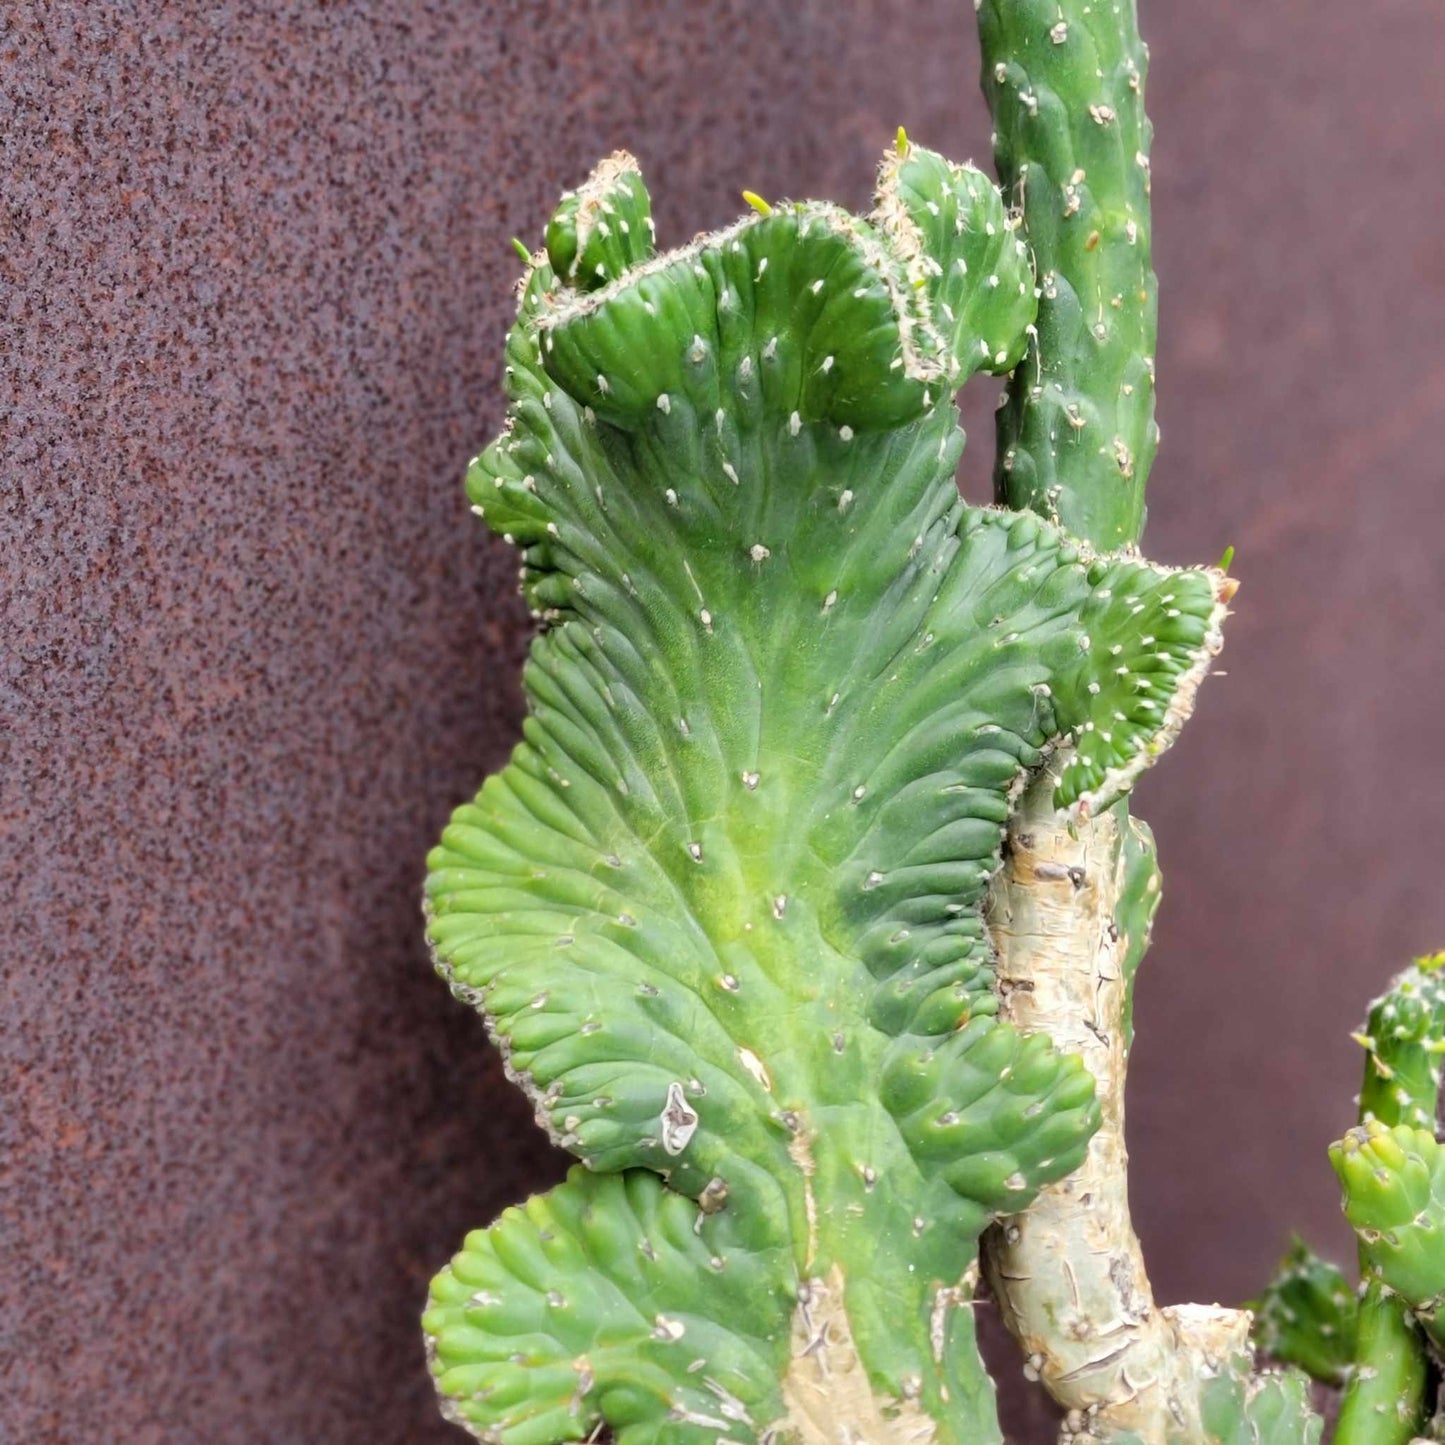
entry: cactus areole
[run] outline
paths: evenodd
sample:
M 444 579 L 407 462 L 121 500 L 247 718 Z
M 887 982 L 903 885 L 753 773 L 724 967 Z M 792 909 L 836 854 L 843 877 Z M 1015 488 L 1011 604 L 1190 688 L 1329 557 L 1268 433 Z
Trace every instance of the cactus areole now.
M 610 1438 L 622 1444 L 1000 1442 L 993 1387 L 975 1348 L 974 1296 L 988 1281 L 1036 1376 L 1067 1409 L 1066 1438 L 1118 1442 L 1295 1442 L 1319 1438 L 1299 1369 L 1255 1367 L 1248 1311 L 1155 1306 L 1128 1215 L 1122 1108 L 1133 982 L 1159 895 L 1152 840 L 1124 808 L 1132 783 L 1176 738 L 1217 649 L 1232 585 L 1220 570 L 1162 568 L 1136 551 L 1156 435 L 1144 63 L 1132 5 L 985 0 L 978 9 L 1002 185 L 898 136 L 865 217 L 819 202 L 764 204 L 731 227 L 660 255 L 637 163 L 617 153 L 561 201 L 525 271 L 506 355 L 507 423 L 467 472 L 472 511 L 522 554 L 522 588 L 540 624 L 523 677 L 530 710 L 511 762 L 457 811 L 429 861 L 426 932 L 453 994 L 477 1008 L 542 1127 L 581 1162 L 563 1183 L 473 1233 L 433 1283 L 423 1331 L 444 1414 L 479 1439 L 513 1445 Z M 1334 1153 L 1365 1259 L 1365 1301 L 1301 1247 L 1258 1315 L 1278 1356 L 1335 1383 L 1359 1381 L 1360 1350 L 1377 1350 L 1355 1441 L 1390 1442 L 1423 1427 L 1427 1347 L 1442 1334 L 1445 1258 L 1430 1212 L 1445 1186 L 1432 1125 L 1441 1016 L 1434 973 L 1420 966 L 1403 1034 L 1397 1008 L 1372 1031 L 1373 1108 Z M 964 506 L 953 481 L 962 446 L 955 395 L 980 370 L 1005 376 L 994 508 Z M 1381 1388 L 1399 1408 L 1378 1427 Z

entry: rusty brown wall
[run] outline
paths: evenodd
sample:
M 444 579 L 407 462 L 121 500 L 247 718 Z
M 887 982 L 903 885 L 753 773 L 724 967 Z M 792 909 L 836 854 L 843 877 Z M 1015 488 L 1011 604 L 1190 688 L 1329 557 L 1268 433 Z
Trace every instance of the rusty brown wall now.
M 41 0 L 0 18 L 0 373 L 6 384 L 0 511 L 4 1158 L 0 1168 L 0 1439 L 19 1442 L 439 1442 L 414 1324 L 426 1279 L 466 1229 L 558 1172 L 471 1020 L 426 970 L 416 911 L 423 854 L 453 804 L 504 757 L 517 728 L 523 625 L 510 557 L 464 515 L 459 470 L 498 422 L 498 360 L 515 266 L 506 238 L 535 235 L 553 196 L 611 146 L 634 146 L 653 181 L 665 241 L 732 216 L 738 188 L 864 201 L 875 156 L 900 121 L 925 142 L 984 159 L 988 139 L 965 0 L 715 0 L 320 4 Z M 1153 44 L 1163 437 L 1149 541 L 1165 560 L 1211 559 L 1233 542 L 1243 583 L 1225 666 L 1181 746 L 1140 794 L 1163 845 L 1168 895 L 1143 991 L 1131 1106 L 1138 1214 L 1163 1296 L 1238 1299 L 1260 1280 L 1293 1224 L 1343 1250 L 1324 1145 L 1346 1122 L 1359 1059 L 1345 1034 L 1386 972 L 1444 936 L 1445 468 L 1444 11 L 1431 0 L 1141 0 Z

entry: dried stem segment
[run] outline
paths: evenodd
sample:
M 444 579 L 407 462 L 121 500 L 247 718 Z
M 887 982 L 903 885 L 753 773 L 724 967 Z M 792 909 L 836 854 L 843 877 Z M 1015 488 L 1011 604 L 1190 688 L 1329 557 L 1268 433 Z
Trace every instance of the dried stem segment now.
M 989 1236 L 985 1268 L 1010 1329 L 1029 1356 L 1029 1365 L 1068 1412 L 1072 1431 L 1112 1437 L 1130 1432 L 1149 1442 L 1206 1440 L 1200 1416 L 1202 1384 L 1220 1375 L 1247 1344 L 1248 1312 L 1193 1305 L 1160 1309 L 1154 1302 L 1128 1206 L 1124 1098 L 1133 967 L 1142 953 L 1159 881 L 1148 836 L 1138 823 L 1110 812 L 1072 829 L 1053 807 L 1047 774 L 1029 791 L 1010 831 L 1010 854 L 990 900 L 989 923 L 999 958 L 1000 1015 L 1025 1032 L 1045 1032 L 1065 1051 L 1078 1053 L 1097 1081 L 1103 1121 L 1080 1170 L 1044 1190 L 1026 1213 L 1003 1219 Z

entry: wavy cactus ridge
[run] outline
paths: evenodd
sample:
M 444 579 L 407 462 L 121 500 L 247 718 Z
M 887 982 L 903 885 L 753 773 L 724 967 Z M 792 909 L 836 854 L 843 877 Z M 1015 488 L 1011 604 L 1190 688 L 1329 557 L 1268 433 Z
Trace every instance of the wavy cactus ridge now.
M 794 1335 L 816 1310 L 829 1321 L 806 1342 L 866 1383 L 874 1439 L 997 1440 L 992 1390 L 973 1345 L 970 1274 L 981 1229 L 1078 1164 L 1098 1119 L 1091 1078 L 1076 1060 L 1001 1023 L 982 908 L 1012 805 L 1027 774 L 1058 758 L 1057 803 L 1080 817 L 1107 807 L 1173 738 L 1218 642 L 1228 587 L 1221 575 L 1093 552 L 1037 518 L 963 506 L 952 483 L 962 438 L 951 394 L 973 370 L 1008 368 L 1022 352 L 1034 303 L 1027 264 L 996 190 L 976 173 L 909 145 L 884 161 L 878 208 L 866 222 L 817 203 L 785 204 L 665 256 L 652 256 L 646 194 L 628 157 L 615 157 L 564 202 L 533 262 L 507 349 L 508 425 L 467 476 L 474 510 L 522 551 L 524 592 L 543 624 L 523 678 L 531 709 L 511 764 L 457 812 L 430 861 L 427 936 L 457 996 L 478 1008 L 545 1128 L 592 1169 L 527 1208 L 530 1221 L 476 1235 L 435 1285 L 426 1324 L 438 1384 L 453 1414 L 482 1438 L 524 1445 L 561 1420 L 583 1433 L 605 1420 L 624 1442 L 692 1439 L 685 1412 L 707 1414 L 681 1355 L 638 1333 L 638 1299 L 605 1255 L 563 1246 L 524 1278 L 494 1269 L 480 1305 L 464 1290 L 483 1260 L 531 1257 L 515 1240 L 606 1232 L 621 1205 L 600 1176 L 620 1176 L 633 1220 L 614 1221 L 616 1239 L 651 1238 L 637 1211 L 680 1199 L 705 1238 L 724 1229 L 745 1301 L 704 1313 L 703 1335 L 745 1310 L 764 1321 L 790 1300 Z M 806 1375 L 737 1346 L 729 1391 L 747 1418 L 714 1411 L 710 1441 L 808 1437 Z M 546 1300 L 579 1276 L 613 1353 L 595 1360 Z M 508 1374 L 498 1363 L 517 1318 L 533 1326 Z
M 736 1236 L 738 1221 L 723 1211 L 705 1215 L 646 1170 L 601 1177 L 576 1170 L 564 1184 L 507 1212 L 488 1230 L 475 1232 L 435 1285 L 423 1327 L 447 1418 L 507 1445 L 539 1445 L 587 1438 L 601 1413 L 631 1441 L 714 1439 L 718 1430 L 774 1419 L 783 1411 L 780 1391 L 793 1293 L 786 1253 Z
M 545 250 L 552 272 L 565 284 L 586 291 L 599 289 L 651 256 L 656 235 L 649 197 L 636 158 L 620 150 L 599 164 L 583 186 L 564 195 L 546 230 Z

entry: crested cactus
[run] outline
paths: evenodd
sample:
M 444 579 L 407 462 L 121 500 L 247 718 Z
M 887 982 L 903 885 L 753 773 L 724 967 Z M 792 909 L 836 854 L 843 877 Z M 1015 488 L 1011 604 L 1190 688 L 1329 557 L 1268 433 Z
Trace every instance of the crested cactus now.
M 1154 1306 L 1127 1210 L 1121 1107 L 1134 982 L 1160 892 L 1152 838 L 1124 809 L 1131 784 L 1176 738 L 1217 649 L 1233 584 L 1220 569 L 1158 567 L 1136 551 L 1155 442 L 1144 63 L 1131 8 L 984 0 L 980 16 L 1003 186 L 898 136 L 865 217 L 820 202 L 778 203 L 673 252 L 656 252 L 648 192 L 630 155 L 613 155 L 560 203 L 525 266 L 506 354 L 507 423 L 466 476 L 472 511 L 522 554 L 522 590 L 540 624 L 523 678 L 530 711 L 511 762 L 455 813 L 429 863 L 426 930 L 438 971 L 477 1010 L 549 1135 L 582 1162 L 561 1184 L 471 1235 L 433 1284 L 423 1334 L 444 1413 L 479 1439 L 521 1445 L 611 1436 L 620 1443 L 1000 1441 L 992 1387 L 974 1344 L 973 1296 L 986 1278 L 1039 1376 L 1068 1410 L 1066 1437 L 1121 1442 L 1301 1442 L 1319 1436 L 1300 1372 L 1255 1369 L 1246 1311 Z M 1372 1281 L 1433 1328 L 1435 1254 L 1401 1212 L 1435 1196 L 1435 1161 L 1418 1132 L 1348 1141 L 1339 1154 L 1373 1238 Z M 978 371 L 1010 378 L 999 422 L 998 507 L 965 506 L 953 482 L 962 445 L 955 394 Z M 1399 1093 L 1436 1077 L 1428 1035 L 1390 1036 Z M 1277 1351 L 1319 1373 L 1352 1369 L 1321 1323 L 1312 1344 Z M 1353 1330 L 1356 1316 L 1313 1277 L 1295 1295 L 1328 1294 Z M 1370 1183 L 1384 1158 L 1400 1180 Z

